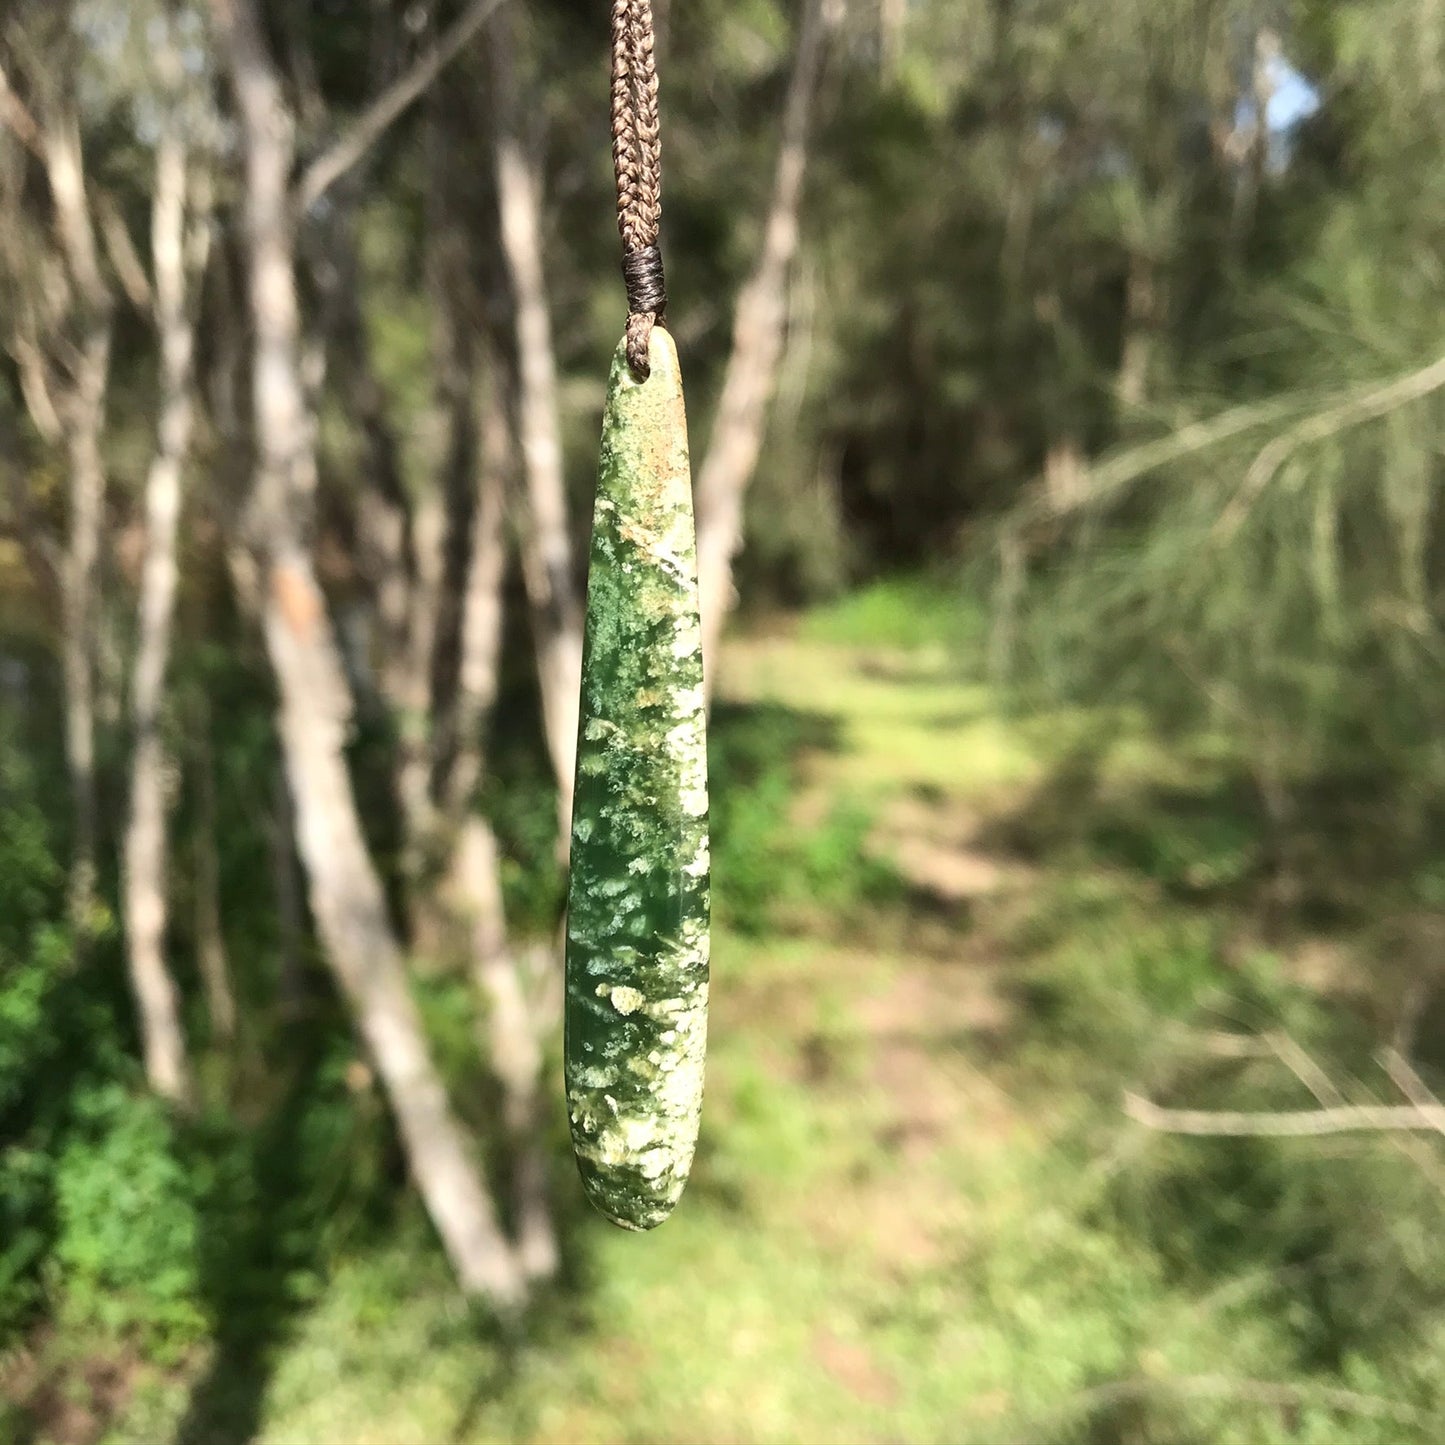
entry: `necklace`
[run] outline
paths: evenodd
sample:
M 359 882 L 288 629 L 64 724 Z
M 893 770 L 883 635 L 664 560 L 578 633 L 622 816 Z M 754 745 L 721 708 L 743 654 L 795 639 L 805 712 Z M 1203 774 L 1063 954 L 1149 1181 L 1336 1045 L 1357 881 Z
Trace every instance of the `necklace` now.
M 613 359 L 606 400 L 591 543 L 567 925 L 565 1036 L 566 1093 L 573 1145 L 587 1196 L 615 1224 L 640 1231 L 668 1217 L 685 1187 L 697 1139 L 703 1090 L 709 967 L 709 861 L 705 719 L 695 537 L 685 410 L 677 351 L 665 325 L 666 296 L 659 242 L 661 176 L 656 73 L 650 0 L 614 0 L 612 68 L 613 153 L 629 312 L 625 335 Z

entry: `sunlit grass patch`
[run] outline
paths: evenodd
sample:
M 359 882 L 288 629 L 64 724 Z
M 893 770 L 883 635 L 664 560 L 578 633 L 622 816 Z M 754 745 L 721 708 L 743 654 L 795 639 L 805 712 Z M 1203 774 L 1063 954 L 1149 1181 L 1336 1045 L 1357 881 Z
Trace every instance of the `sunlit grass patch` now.
M 956 651 L 975 646 L 984 633 L 987 611 L 957 578 L 909 575 L 879 580 L 807 614 L 799 631 L 804 640 L 816 643 L 862 647 L 918 648 L 943 646 Z

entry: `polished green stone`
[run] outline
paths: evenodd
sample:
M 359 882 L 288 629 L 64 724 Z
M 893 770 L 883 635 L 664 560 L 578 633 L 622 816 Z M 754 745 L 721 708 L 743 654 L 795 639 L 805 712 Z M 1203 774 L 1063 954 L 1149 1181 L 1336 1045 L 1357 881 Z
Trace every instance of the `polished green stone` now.
M 666 1219 L 685 1187 L 697 1138 L 703 1086 L 708 986 L 709 859 L 704 698 L 691 483 L 681 379 L 674 343 L 660 326 L 652 332 L 650 377 L 635 381 L 620 346 L 609 378 L 591 548 L 567 931 L 565 1060 L 568 1109 L 575 1152 L 587 1196 L 600 1211 L 622 1227 L 646 1230 Z

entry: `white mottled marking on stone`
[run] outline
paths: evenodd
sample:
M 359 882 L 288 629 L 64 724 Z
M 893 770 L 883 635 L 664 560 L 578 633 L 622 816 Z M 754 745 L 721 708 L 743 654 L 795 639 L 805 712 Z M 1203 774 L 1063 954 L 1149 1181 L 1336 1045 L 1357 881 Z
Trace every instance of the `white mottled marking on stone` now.
M 645 996 L 638 990 L 632 987 L 623 985 L 611 986 L 602 984 L 597 986 L 596 993 L 598 997 L 607 998 L 618 1013 L 627 1017 L 645 1004 Z

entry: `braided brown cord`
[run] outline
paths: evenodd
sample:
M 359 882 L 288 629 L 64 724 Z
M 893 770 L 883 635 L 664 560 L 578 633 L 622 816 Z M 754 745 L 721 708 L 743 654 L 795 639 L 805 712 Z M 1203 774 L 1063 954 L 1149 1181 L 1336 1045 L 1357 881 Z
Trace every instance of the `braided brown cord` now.
M 628 293 L 627 355 L 634 374 L 644 380 L 650 372 L 649 350 L 652 327 L 666 316 L 666 292 L 658 240 L 661 214 L 661 156 L 658 93 L 651 0 L 612 0 L 612 128 L 619 229 L 624 251 L 624 277 Z

